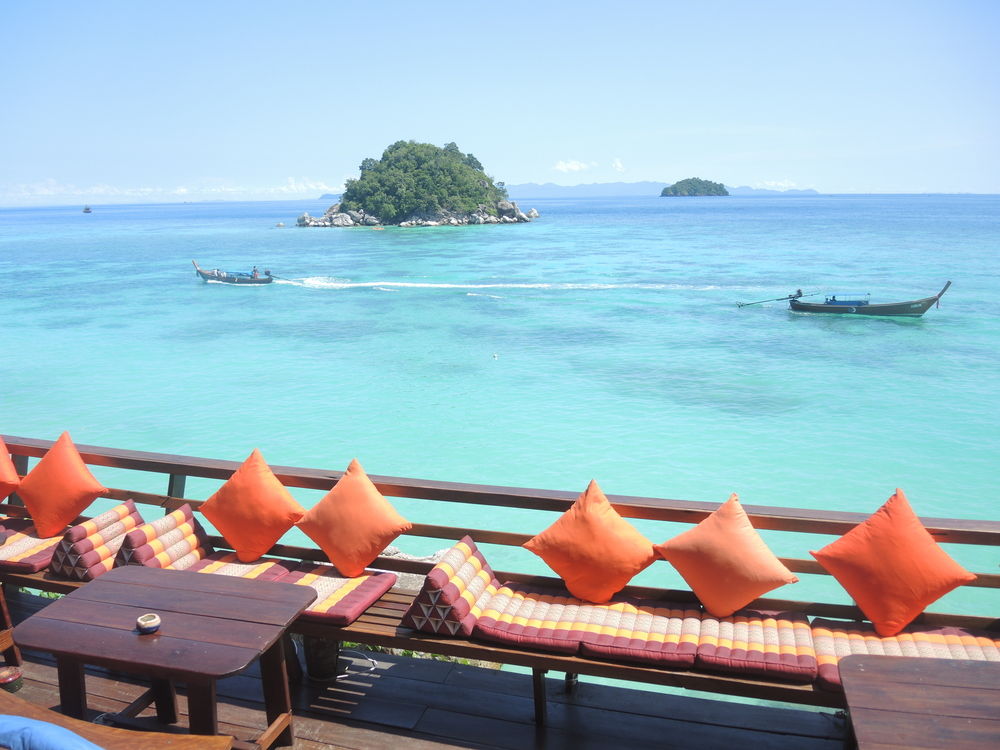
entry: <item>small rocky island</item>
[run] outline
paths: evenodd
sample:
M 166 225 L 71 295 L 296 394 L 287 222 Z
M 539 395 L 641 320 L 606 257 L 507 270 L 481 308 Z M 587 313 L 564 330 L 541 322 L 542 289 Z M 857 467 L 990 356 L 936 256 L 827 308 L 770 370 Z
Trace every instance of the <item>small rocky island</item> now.
M 696 178 L 689 178 L 677 182 L 670 186 L 664 187 L 661 193 L 661 197 L 702 196 L 728 196 L 729 193 L 724 184 Z
M 398 141 L 387 148 L 380 159 L 367 158 L 360 164 L 360 177 L 347 181 L 340 202 L 333 205 L 320 218 L 303 213 L 296 222 L 300 226 L 342 227 L 396 225 L 402 227 L 482 224 L 510 224 L 526 222 L 540 215 L 534 208 L 524 213 L 509 199 L 503 182 L 496 182 L 484 172 L 482 165 L 472 154 L 463 154 L 454 142 L 441 147 L 409 141 Z

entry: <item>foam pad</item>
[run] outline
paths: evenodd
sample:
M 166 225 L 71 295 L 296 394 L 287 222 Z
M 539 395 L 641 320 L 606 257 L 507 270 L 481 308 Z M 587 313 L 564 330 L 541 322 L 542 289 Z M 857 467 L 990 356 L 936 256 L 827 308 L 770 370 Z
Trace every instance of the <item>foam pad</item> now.
M 695 667 L 709 671 L 761 677 L 789 682 L 811 683 L 817 675 L 817 659 L 808 618 L 797 612 L 742 609 L 727 617 L 718 618 L 705 611 L 702 619 Z
M 841 658 L 851 654 L 880 655 L 973 660 L 1000 662 L 1000 633 L 952 627 L 911 625 L 895 636 L 878 636 L 872 624 L 865 622 L 840 621 L 817 618 L 812 623 L 812 633 L 818 661 L 817 686 L 832 691 L 842 691 L 838 665 Z
M 326 622 L 340 627 L 353 622 L 395 584 L 397 577 L 394 573 L 367 571 L 356 577 L 345 577 L 332 565 L 303 562 L 294 567 L 280 582 L 308 586 L 317 591 L 317 598 L 301 616 L 306 619 Z
M 124 541 L 126 534 L 145 523 L 131 499 L 122 504 L 81 524 L 71 527 L 66 533 L 54 551 L 50 567 L 52 573 L 74 580 L 87 581 L 92 580 L 113 567 L 117 553 Z

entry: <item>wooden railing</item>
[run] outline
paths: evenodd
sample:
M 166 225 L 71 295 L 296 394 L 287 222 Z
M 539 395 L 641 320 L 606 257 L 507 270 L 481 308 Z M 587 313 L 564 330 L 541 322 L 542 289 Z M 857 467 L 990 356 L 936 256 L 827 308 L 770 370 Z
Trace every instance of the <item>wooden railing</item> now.
M 83 445 L 76 445 L 86 464 L 166 475 L 166 493 L 162 495 L 110 487 L 106 497 L 117 500 L 133 499 L 137 503 L 161 507 L 168 512 L 187 502 L 197 511 L 203 501 L 184 497 L 187 477 L 225 480 L 240 466 L 239 462 Z M 385 496 L 454 503 L 560 512 L 569 508 L 579 493 L 573 492 L 445 482 L 372 475 L 371 479 Z M 743 505 L 756 529 L 840 536 L 866 518 L 868 514 L 806 509 Z M 694 524 L 707 517 L 719 504 L 657 498 L 608 495 L 619 514 L 629 518 Z M 927 529 L 938 542 L 1000 548 L 1000 521 L 935 518 L 921 518 Z M 463 528 L 419 523 L 407 534 L 411 536 L 435 538 L 453 542 L 468 532 L 478 543 L 519 546 L 531 535 L 486 529 Z M 326 491 L 333 486 L 344 472 L 323 469 L 283 466 L 270 467 L 284 486 Z M 3 435 L 19 474 L 27 474 L 30 458 L 42 457 L 54 441 Z M 812 616 L 861 617 L 860 611 L 850 605 L 768 599 L 760 601 L 771 607 L 796 609 Z M 1000 628 L 1000 620 L 990 617 L 924 613 L 921 621 L 979 627 Z M 395 571 L 424 574 L 430 569 L 430 563 L 382 556 L 373 566 Z M 327 559 L 317 548 L 278 544 L 268 553 L 276 556 L 321 561 Z M 797 573 L 828 575 L 813 559 L 781 558 L 786 567 Z M 968 586 L 1000 589 L 1000 574 L 974 571 L 978 577 Z M 501 580 L 552 582 L 552 578 L 508 571 L 496 571 Z M 664 595 L 661 589 L 630 587 L 629 592 L 641 595 Z M 12 514 L 22 512 L 15 497 L 0 509 Z M 669 592 L 676 599 L 693 601 L 690 591 Z M 221 537 L 211 538 L 216 547 L 228 547 Z

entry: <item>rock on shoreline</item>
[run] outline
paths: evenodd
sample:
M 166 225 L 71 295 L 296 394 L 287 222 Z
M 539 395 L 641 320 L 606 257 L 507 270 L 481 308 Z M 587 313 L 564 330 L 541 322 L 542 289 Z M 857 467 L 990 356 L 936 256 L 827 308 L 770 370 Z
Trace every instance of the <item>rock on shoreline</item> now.
M 511 224 L 528 222 L 540 216 L 539 212 L 533 208 L 526 213 L 521 211 L 515 202 L 503 200 L 497 203 L 495 207 L 498 216 L 488 211 L 486 205 L 480 205 L 476 211 L 466 214 L 440 210 L 432 214 L 413 216 L 399 223 L 399 227 L 453 226 L 491 224 Z M 297 220 L 297 225 L 307 227 L 336 227 L 379 226 L 383 224 L 377 217 L 367 214 L 362 211 L 342 210 L 341 204 L 337 203 L 331 206 L 322 217 L 314 217 L 304 212 Z

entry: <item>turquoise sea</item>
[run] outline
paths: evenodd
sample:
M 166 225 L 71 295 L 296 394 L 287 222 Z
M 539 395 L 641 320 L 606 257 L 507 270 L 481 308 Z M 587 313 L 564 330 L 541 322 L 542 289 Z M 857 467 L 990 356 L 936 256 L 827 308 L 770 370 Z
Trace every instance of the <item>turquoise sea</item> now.
M 735 490 L 746 504 L 873 511 L 900 486 L 920 515 L 998 519 L 1000 436 L 1000 263 L 1000 196 L 932 196 L 519 200 L 522 209 L 537 207 L 542 217 L 527 225 L 412 229 L 304 229 L 294 226 L 300 212 L 323 213 L 325 201 L 96 206 L 89 216 L 79 206 L 0 210 L 0 267 L 4 354 L 0 368 L 0 433 L 52 439 L 67 428 L 78 443 L 241 460 L 258 446 L 270 463 L 343 469 L 355 455 L 371 474 L 579 491 L 594 477 L 608 493 L 722 502 Z M 874 302 L 928 297 L 953 280 L 940 306 L 917 320 L 796 314 L 784 302 L 739 308 L 735 304 L 803 291 L 870 292 Z M 411 519 L 523 531 L 538 531 L 538 520 L 451 507 L 431 514 L 417 501 L 396 503 Z M 269 268 L 282 280 L 260 289 L 202 283 L 190 260 L 209 268 Z M 947 550 L 974 569 L 995 570 L 996 555 L 953 547 Z M 529 553 L 496 551 L 495 567 L 538 565 Z M 784 554 L 807 556 L 802 546 L 773 533 L 767 541 Z M 439 540 L 411 540 L 406 551 L 424 553 L 447 545 Z M 190 482 L 188 495 L 204 499 L 218 483 Z M 642 527 L 657 542 L 671 530 Z M 96 470 L 99 478 L 115 485 L 113 472 Z M 319 496 L 299 492 L 307 506 Z M 147 489 L 165 491 L 158 477 Z

